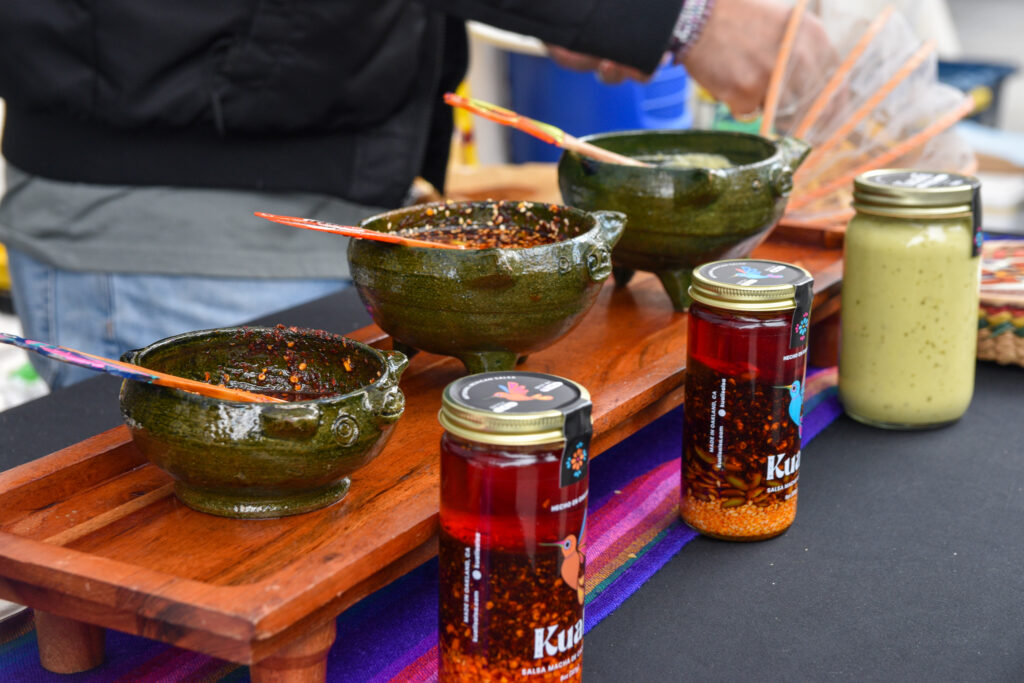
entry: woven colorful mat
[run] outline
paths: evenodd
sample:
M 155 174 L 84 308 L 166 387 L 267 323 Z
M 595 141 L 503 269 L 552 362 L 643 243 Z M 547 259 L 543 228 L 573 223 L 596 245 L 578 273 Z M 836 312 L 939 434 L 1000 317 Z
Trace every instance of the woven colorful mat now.
M 606 618 L 697 534 L 680 521 L 678 511 L 682 409 L 676 409 L 592 461 L 588 521 L 586 631 Z M 437 595 L 438 567 L 436 558 L 351 607 L 338 618 L 338 635 L 328 659 L 328 680 L 364 683 L 434 681 L 437 671 Z M 106 664 L 91 671 L 72 675 L 51 674 L 40 667 L 33 626 L 29 619 L 21 629 L 0 643 L 0 681 L 77 683 L 81 681 L 182 682 L 248 681 L 248 668 L 114 630 L 106 633 Z M 804 442 L 809 442 L 842 412 L 836 397 L 836 368 L 808 372 L 805 391 Z

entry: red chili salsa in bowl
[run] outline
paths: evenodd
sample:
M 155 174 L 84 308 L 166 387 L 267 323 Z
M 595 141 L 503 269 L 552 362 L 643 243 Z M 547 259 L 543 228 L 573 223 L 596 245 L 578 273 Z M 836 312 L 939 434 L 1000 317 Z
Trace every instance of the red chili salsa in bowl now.
M 576 236 L 567 219 L 561 218 L 557 204 L 546 207 L 551 214 L 546 217 L 535 215 L 527 203 L 500 201 L 483 206 L 471 204 L 458 206 L 451 203 L 428 207 L 424 215 L 437 223 L 408 226 L 399 226 L 396 233 L 422 240 L 460 246 L 471 249 L 518 249 L 535 247 L 562 241 Z
M 241 328 L 229 345 L 238 348 L 238 352 L 229 355 L 227 360 L 216 364 L 214 371 L 202 370 L 199 380 L 268 395 L 288 401 L 308 401 L 346 394 L 366 384 L 373 384 L 381 375 L 380 369 L 373 366 L 372 360 L 351 351 L 347 340 L 342 336 L 320 330 L 300 330 L 296 328 L 279 325 L 268 330 Z

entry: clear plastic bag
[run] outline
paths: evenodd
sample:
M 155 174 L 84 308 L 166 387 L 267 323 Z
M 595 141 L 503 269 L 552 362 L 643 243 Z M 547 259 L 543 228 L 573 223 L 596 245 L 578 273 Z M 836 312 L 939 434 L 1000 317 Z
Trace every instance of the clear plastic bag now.
M 843 0 L 817 2 L 816 11 L 839 56 L 835 63 L 824 65 L 820 73 L 808 76 L 794 63 L 780 64 L 777 105 L 765 119 L 775 134 L 799 137 L 814 148 L 795 175 L 793 192 L 783 222 L 800 225 L 821 226 L 842 226 L 851 217 L 850 198 L 853 178 L 866 170 L 887 167 L 908 167 L 969 173 L 976 167 L 973 154 L 949 127 L 971 112 L 972 102 L 961 91 L 938 81 L 935 45 L 921 41 L 905 17 L 890 7 L 875 17 Z

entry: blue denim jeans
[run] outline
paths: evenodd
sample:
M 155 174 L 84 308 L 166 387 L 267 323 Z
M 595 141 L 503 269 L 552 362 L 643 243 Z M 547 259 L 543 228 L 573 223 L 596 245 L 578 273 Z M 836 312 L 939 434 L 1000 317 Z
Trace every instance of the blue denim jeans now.
M 163 338 L 188 331 L 235 325 L 339 291 L 349 285 L 351 281 L 340 279 L 249 279 L 70 271 L 46 265 L 22 252 L 8 248 L 14 305 L 27 338 L 53 343 L 116 359 L 126 350 L 142 347 Z M 53 390 L 92 377 L 94 372 L 29 354 L 37 371 Z

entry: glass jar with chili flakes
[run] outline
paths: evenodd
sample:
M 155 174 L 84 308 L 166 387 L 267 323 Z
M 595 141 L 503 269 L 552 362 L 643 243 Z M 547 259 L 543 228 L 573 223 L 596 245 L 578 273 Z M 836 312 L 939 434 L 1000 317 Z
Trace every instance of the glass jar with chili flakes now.
M 587 390 L 570 380 L 546 374 L 513 371 L 482 373 L 458 379 L 445 389 L 439 419 L 445 430 L 441 443 L 439 676 L 441 681 L 581 681 L 584 580 L 584 549 L 591 428 L 591 403 Z
M 801 448 L 802 403 L 813 279 L 807 271 L 791 264 L 753 259 L 711 262 L 696 269 L 689 292 L 693 300 L 689 311 L 682 464 L 681 515 L 683 521 L 704 535 L 727 540 L 752 541 L 770 538 L 784 532 L 795 519 Z

